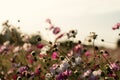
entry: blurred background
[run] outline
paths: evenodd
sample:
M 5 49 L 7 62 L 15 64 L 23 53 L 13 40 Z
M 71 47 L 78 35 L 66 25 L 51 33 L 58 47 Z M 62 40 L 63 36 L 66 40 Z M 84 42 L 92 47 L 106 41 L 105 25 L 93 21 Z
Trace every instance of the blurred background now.
M 116 41 L 120 38 L 118 35 L 119 34 L 119 30 L 113 31 L 112 28 L 117 22 L 120 22 L 120 0 L 77 0 L 0 0 L 0 30 L 2 30 L 2 23 L 7 20 L 9 20 L 11 24 L 12 24 L 21 28 L 21 31 L 26 32 L 24 33 L 32 34 L 37 32 L 40 31 L 40 34 L 43 35 L 44 39 L 53 41 L 54 39 L 53 35 L 49 32 L 44 29 L 49 26 L 47 26 L 45 21 L 48 17 L 49 18 L 51 19 L 53 24 L 61 28 L 63 33 L 71 29 L 75 29 L 78 30 L 78 34 L 76 39 L 84 41 L 85 37 L 89 35 L 90 32 L 94 32 L 99 35 L 98 36 L 96 43 L 98 45 L 103 45 L 114 49 Z M 102 43 L 100 39 L 103 39 L 107 42 Z M 20 22 L 17 21 L 20 20 Z

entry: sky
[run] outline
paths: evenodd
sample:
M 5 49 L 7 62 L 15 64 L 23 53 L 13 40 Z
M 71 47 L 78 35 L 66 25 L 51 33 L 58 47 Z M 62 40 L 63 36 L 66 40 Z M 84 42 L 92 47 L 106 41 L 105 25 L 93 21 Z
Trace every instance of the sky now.
M 67 31 L 71 29 L 77 29 L 78 31 L 77 39 L 84 40 L 85 37 L 91 32 L 95 32 L 98 34 L 98 38 L 96 44 L 109 45 L 110 43 L 100 43 L 100 39 L 103 38 L 107 41 L 112 42 L 114 43 L 119 37 L 118 36 L 119 30 L 115 31 L 111 30 L 112 26 L 118 22 L 120 22 L 120 0 L 0 0 L 0 24 L 1 24 L 6 20 L 8 20 L 13 24 L 21 27 L 21 31 L 23 31 L 27 33 L 34 33 L 39 30 L 46 40 L 54 40 L 54 39 L 49 32 L 45 31 L 45 27 L 47 27 L 45 21 L 45 19 L 50 18 L 55 25 L 61 27 L 62 31 Z M 113 47 L 114 46 L 111 42 L 111 44 L 109 47 Z M 18 20 L 22 21 L 19 23 L 16 21 Z M 0 29 L 2 29 L 2 26 L 0 26 Z

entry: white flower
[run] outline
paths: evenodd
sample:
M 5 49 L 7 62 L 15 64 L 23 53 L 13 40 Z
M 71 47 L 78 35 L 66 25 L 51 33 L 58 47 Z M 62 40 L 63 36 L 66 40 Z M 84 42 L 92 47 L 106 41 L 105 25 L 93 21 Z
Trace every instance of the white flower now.
M 30 38 L 30 36 L 26 34 L 21 34 L 22 41 L 24 42 L 28 42 L 28 41 Z
M 7 31 L 5 30 L 4 30 L 0 33 L 4 36 L 5 35 Z
M 62 71 L 66 70 L 69 66 L 70 68 L 70 64 L 66 61 L 62 61 L 62 64 L 61 62 L 59 70 Z
M 24 43 L 23 48 L 26 52 L 27 51 L 31 49 L 31 44 L 29 43 Z
M 52 74 L 48 73 L 45 75 L 45 78 L 52 78 Z
M 81 58 L 79 56 L 75 58 L 75 62 L 76 64 L 80 64 L 81 60 Z
M 10 42 L 11 41 L 6 41 L 2 44 L 5 46 L 9 46 Z
M 10 32 L 12 32 L 16 29 L 15 28 L 14 26 L 10 26 L 9 28 Z
M 47 51 L 51 48 L 49 46 L 45 46 L 41 49 L 41 53 L 39 54 L 46 54 L 46 50 Z
M 16 53 L 20 51 L 20 47 L 18 46 L 14 48 L 13 52 Z
M 100 76 L 102 71 L 103 70 L 98 69 L 100 70 L 93 71 L 92 74 L 95 76 Z

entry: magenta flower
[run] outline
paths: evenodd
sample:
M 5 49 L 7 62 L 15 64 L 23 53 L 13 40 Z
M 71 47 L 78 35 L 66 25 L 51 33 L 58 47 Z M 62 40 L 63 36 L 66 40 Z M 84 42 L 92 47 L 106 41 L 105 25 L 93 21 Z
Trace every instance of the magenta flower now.
M 72 72 L 71 70 L 67 70 L 63 72 L 64 75 L 69 76 L 73 73 Z
M 35 71 L 35 73 L 36 75 L 40 75 L 40 69 L 38 67 Z
M 79 44 L 75 46 L 73 50 L 73 51 L 77 53 L 81 50 L 82 46 Z
M 119 29 L 120 25 L 120 23 L 118 23 L 111 28 L 114 30 Z
M 25 66 L 23 66 L 21 67 L 17 70 L 21 73 L 29 69 Z
M 58 58 L 58 53 L 57 52 L 53 52 L 52 55 L 52 59 L 55 60 Z
M 29 59 L 28 62 L 31 64 L 33 64 L 34 60 L 33 59 Z
M 55 35 L 59 33 L 61 31 L 59 27 L 55 27 L 53 31 L 53 35 L 54 33 Z
M 66 80 L 67 78 L 67 76 L 66 76 L 61 73 L 58 75 L 57 74 L 56 80 Z
M 87 57 L 91 56 L 91 54 L 88 50 L 86 53 L 85 51 L 85 56 Z
M 37 47 L 39 49 L 41 49 L 45 46 L 42 44 L 38 44 Z

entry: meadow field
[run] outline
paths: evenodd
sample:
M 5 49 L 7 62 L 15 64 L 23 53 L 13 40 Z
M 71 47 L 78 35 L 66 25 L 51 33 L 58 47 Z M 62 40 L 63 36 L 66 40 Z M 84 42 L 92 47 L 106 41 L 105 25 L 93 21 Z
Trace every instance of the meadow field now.
M 86 39 L 88 43 L 91 43 L 91 45 L 87 45 L 85 44 L 80 40 L 76 41 L 72 41 L 71 38 L 75 39 L 78 31 L 74 30 L 66 31 L 66 33 L 62 33 L 60 27 L 57 27 L 53 25 L 50 19 L 46 19 L 46 24 L 48 24 L 48 28 L 46 30 L 50 31 L 56 36 L 54 41 L 53 42 L 49 41 L 43 39 L 41 34 L 40 33 L 29 35 L 24 33 L 20 31 L 20 27 L 17 27 L 12 24 L 10 24 L 8 20 L 2 24 L 3 28 L 3 29 L 0 33 L 0 80 L 120 80 L 120 41 L 118 40 L 117 46 L 115 49 L 111 49 L 107 47 L 103 47 L 95 45 L 95 41 L 99 35 L 98 34 L 94 32 L 90 32 L 90 33 L 87 39 Z M 111 29 L 115 30 L 119 29 L 120 25 L 120 23 L 116 23 Z M 64 41 L 59 41 L 66 36 L 68 38 Z M 102 41 L 104 44 L 105 39 L 101 39 L 101 43 Z M 19 19 L 18 22 L 20 22 Z

